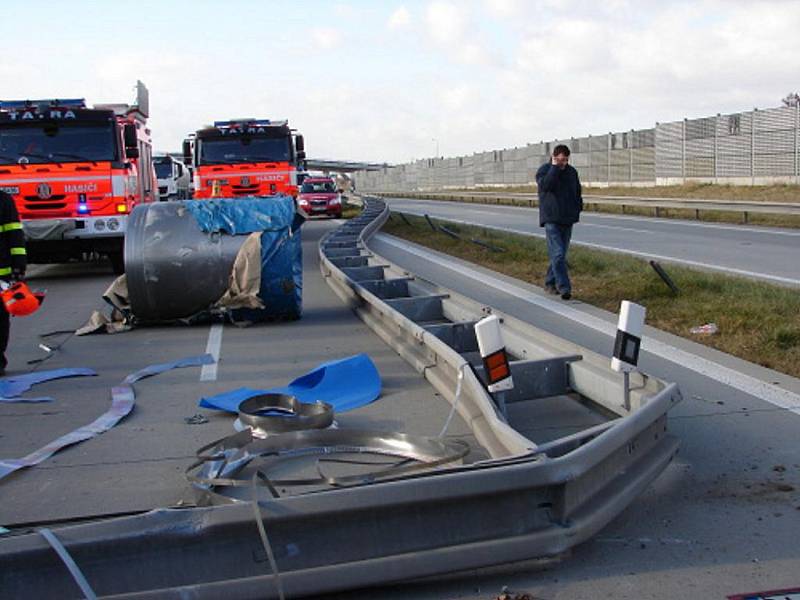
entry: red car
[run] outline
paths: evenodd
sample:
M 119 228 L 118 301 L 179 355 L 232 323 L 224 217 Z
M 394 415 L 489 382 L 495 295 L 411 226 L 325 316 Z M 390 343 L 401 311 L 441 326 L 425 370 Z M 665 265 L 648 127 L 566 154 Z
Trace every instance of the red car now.
M 298 196 L 298 206 L 311 216 L 323 215 L 338 218 L 342 217 L 342 203 L 341 196 L 332 177 L 306 177 L 301 184 Z

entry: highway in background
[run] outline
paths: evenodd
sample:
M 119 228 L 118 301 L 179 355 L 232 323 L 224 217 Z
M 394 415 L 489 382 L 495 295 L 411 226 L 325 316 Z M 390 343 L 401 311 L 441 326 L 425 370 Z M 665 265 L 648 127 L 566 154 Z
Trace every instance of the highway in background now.
M 595 248 L 622 252 L 650 259 L 761 279 L 783 285 L 800 286 L 800 230 L 720 224 L 681 220 L 593 213 L 584 211 L 581 216 L 581 221 L 573 230 L 573 243 Z M 538 209 L 533 208 L 400 198 L 386 198 L 392 210 L 417 215 L 427 214 L 432 217 L 465 224 L 478 225 L 509 232 L 543 237 L 543 230 L 538 223 Z

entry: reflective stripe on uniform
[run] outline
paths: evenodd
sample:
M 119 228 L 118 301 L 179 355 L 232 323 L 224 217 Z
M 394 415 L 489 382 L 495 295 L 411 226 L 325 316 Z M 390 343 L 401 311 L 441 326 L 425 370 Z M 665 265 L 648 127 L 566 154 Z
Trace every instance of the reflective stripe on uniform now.
M 0 232 L 5 232 L 15 230 L 21 230 L 23 225 L 19 222 L 12 222 L 0 226 Z
M 27 255 L 26 250 L 26 248 L 22 247 L 13 247 L 10 249 L 10 253 L 12 256 L 17 255 Z
M 9 267 L 0 267 L 0 276 L 6 275 L 10 275 L 12 273 L 12 269 Z

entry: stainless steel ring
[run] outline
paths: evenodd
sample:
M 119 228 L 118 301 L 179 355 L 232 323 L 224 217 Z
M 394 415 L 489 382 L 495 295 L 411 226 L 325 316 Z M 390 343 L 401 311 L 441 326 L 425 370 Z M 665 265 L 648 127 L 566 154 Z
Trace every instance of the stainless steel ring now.
M 333 423 L 334 411 L 331 405 L 325 402 L 307 403 L 300 402 L 296 397 L 288 394 L 268 393 L 249 398 L 240 403 L 238 409 L 239 421 L 243 425 L 251 428 L 255 436 L 262 437 L 266 434 L 313 429 L 323 429 L 328 427 Z M 278 414 L 264 414 L 267 410 Z

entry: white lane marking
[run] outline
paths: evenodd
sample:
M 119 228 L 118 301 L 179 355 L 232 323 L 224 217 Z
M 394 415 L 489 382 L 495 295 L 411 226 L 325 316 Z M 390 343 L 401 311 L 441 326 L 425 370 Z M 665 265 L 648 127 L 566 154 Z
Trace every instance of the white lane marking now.
M 800 232 L 764 227 L 758 228 L 732 224 L 724 224 L 702 223 L 680 219 L 673 219 L 658 217 L 651 217 L 604 213 L 584 210 L 583 215 L 585 220 L 581 222 L 587 225 L 591 222 L 585 219 L 611 219 L 628 220 L 640 222 L 652 222 L 710 229 L 719 229 L 729 231 L 756 233 L 766 235 L 779 235 L 793 237 L 800 237 Z M 530 207 L 505 205 L 501 206 L 486 204 L 487 210 L 483 210 L 471 208 L 466 210 L 482 214 L 489 214 L 501 216 L 510 210 L 523 211 L 532 211 L 537 212 L 538 208 Z M 415 202 L 411 199 L 403 199 L 411 202 L 412 209 L 414 204 L 440 208 L 445 201 L 423 201 Z M 467 207 L 474 207 L 476 203 L 467 203 L 451 201 L 444 205 L 452 204 Z
M 643 252 L 612 246 L 580 241 L 573 238 L 571 243 L 581 246 L 622 253 L 649 259 L 696 267 L 706 270 L 710 270 L 739 275 L 754 279 L 767 280 L 794 286 L 800 286 L 800 280 L 730 267 L 726 267 L 685 259 Z M 460 220 L 445 216 L 434 216 L 438 218 L 460 224 L 468 225 L 505 232 L 510 232 L 528 236 L 544 238 L 544 234 L 520 229 L 482 224 L 472 221 Z M 406 213 L 421 216 L 422 212 L 405 211 Z
M 215 381 L 217 378 L 218 365 L 219 361 L 223 330 L 223 324 L 219 323 L 211 326 L 205 353 L 212 354 L 215 363 L 203 365 L 200 375 L 200 381 Z
M 776 406 L 800 415 L 800 395 L 724 366 L 720 364 L 648 337 L 642 340 L 642 348 L 648 353 L 765 401 Z M 529 303 L 537 305 L 544 309 L 613 338 L 616 336 L 616 325 L 594 316 L 590 315 L 559 302 L 534 294 L 530 291 L 492 276 L 477 272 L 471 269 L 384 234 L 379 234 L 374 238 L 424 259 L 470 279 L 476 280 Z

